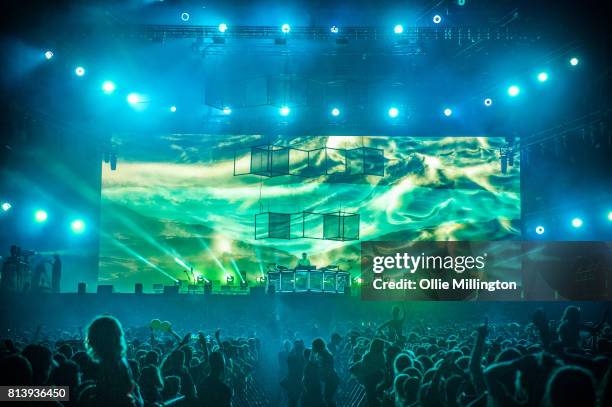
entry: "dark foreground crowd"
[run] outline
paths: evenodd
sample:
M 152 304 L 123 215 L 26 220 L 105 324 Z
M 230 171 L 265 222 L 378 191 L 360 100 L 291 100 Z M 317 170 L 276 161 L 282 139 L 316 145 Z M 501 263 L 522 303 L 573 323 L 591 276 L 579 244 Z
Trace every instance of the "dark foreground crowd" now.
M 96 317 L 84 332 L 84 337 L 42 337 L 37 331 L 28 338 L 11 332 L 0 344 L 0 385 L 22 386 L 37 385 L 69 386 L 70 401 L 61 403 L 66 406 L 259 406 L 274 405 L 311 407 L 352 406 L 404 406 L 427 407 L 450 406 L 612 406 L 612 330 L 605 314 L 599 322 L 584 322 L 579 307 L 568 306 L 559 321 L 550 321 L 542 311 L 533 312 L 530 324 L 485 322 L 479 325 L 452 322 L 430 325 L 425 321 L 411 321 L 398 306 L 393 309 L 391 319 L 379 326 L 363 325 L 330 335 L 329 340 L 319 338 L 306 342 L 295 333 L 282 335 L 286 338 L 274 356 L 268 345 L 276 343 L 273 338 L 223 337 L 218 329 L 212 336 L 202 333 L 180 336 L 170 329 L 166 334 L 126 335 L 119 321 L 111 316 Z M 268 395 L 253 397 L 254 390 Z M 262 377 L 274 378 L 266 382 Z

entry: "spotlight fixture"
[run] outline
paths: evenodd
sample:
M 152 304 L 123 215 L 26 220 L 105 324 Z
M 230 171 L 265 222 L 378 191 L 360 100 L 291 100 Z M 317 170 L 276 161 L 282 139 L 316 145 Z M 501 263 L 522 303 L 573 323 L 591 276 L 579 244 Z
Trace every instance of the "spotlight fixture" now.
M 232 109 L 231 108 L 227 106 L 222 109 L 223 114 L 228 115 L 230 115 L 232 113 Z
M 356 276 L 355 281 L 357 284 L 362 284 L 363 280 L 361 277 L 357 277 Z
M 573 58 L 570 58 L 569 62 L 571 66 L 577 66 L 579 63 L 579 59 L 575 57 L 571 57 Z
M 334 27 L 333 25 L 330 29 L 331 33 L 334 33 L 335 34 L 339 32 L 339 28 L 338 27 L 334 25 Z
M 37 210 L 34 215 L 35 221 L 39 223 L 43 223 L 44 222 L 48 219 L 48 215 L 46 211 L 42 210 Z
M 538 81 L 541 82 L 546 82 L 548 80 L 548 76 L 547 72 L 540 72 L 537 77 Z
M 612 221 L 612 211 L 610 211 L 609 210 L 608 215 L 607 217 L 609 221 Z M 10 209 L 10 205 L 9 203 L 9 207 Z M 4 206 L 3 204 L 3 208 L 4 210 Z
M 290 32 L 291 28 L 289 24 L 286 23 L 281 26 L 281 31 L 286 34 Z
M 85 69 L 81 66 L 79 66 L 75 68 L 75 74 L 78 76 L 84 76 L 85 72 Z
M 226 282 L 228 283 L 232 283 L 234 280 L 234 276 L 228 275 L 226 277 Z
M 105 81 L 104 81 L 102 85 L 102 89 L 105 94 L 110 94 L 114 92 L 116 88 L 116 85 L 111 81 L 107 81 L 109 80 Z
M 137 93 L 131 93 L 127 95 L 127 100 L 129 104 L 134 105 L 142 102 L 142 96 Z
M 512 97 L 516 97 L 520 92 L 520 88 L 518 86 L 514 85 L 513 85 L 509 87 L 507 91 L 508 95 Z
M 265 284 L 266 278 L 264 276 L 260 276 L 256 278 L 257 283 L 263 284 L 264 282 Z
M 389 117 L 394 118 L 396 118 L 399 114 L 399 110 L 395 107 L 391 107 L 388 111 L 388 113 Z
M 435 15 L 433 18 L 433 23 L 437 24 L 441 23 L 442 19 L 443 18 L 439 15 Z
M 287 106 L 282 106 L 279 110 L 280 115 L 285 117 L 289 115 L 291 111 L 289 107 Z
M 47 50 L 44 54 L 45 58 L 48 60 L 52 59 L 54 55 L 54 54 L 51 50 Z
M 185 22 L 187 22 L 190 18 L 190 14 L 186 12 L 183 12 L 181 15 L 181 20 Z
M 404 29 L 404 27 L 400 24 L 396 25 L 395 24 L 394 31 L 395 34 L 399 34 L 403 33 Z
M 449 108 L 445 108 L 443 112 L 443 113 L 446 117 L 450 117 L 452 114 L 453 113 L 451 109 Z
M 540 235 L 544 234 L 545 230 L 543 226 L 540 225 L 535 228 L 535 232 L 539 235 Z
M 177 107 L 173 105 L 169 108 L 170 112 L 172 112 L 173 113 L 177 111 Z
M 577 217 L 577 218 L 572 219 L 571 223 L 574 228 L 579 228 L 583 225 L 583 221 L 582 219 Z
M 223 23 L 222 23 L 220 24 L 219 24 L 218 28 L 219 32 L 224 33 L 226 32 L 228 28 L 227 24 Z
M 338 108 L 334 107 L 331 111 L 332 116 L 336 117 L 340 115 L 340 110 Z
M 72 221 L 70 225 L 71 229 L 74 233 L 79 234 L 83 233 L 85 229 L 85 222 L 80 219 L 76 219 Z
M 491 98 L 485 98 L 484 101 L 484 105 L 488 107 L 492 105 L 493 102 Z
M 3 202 L 1 206 L 2 210 L 5 212 L 9 211 L 12 207 L 12 205 L 8 202 Z

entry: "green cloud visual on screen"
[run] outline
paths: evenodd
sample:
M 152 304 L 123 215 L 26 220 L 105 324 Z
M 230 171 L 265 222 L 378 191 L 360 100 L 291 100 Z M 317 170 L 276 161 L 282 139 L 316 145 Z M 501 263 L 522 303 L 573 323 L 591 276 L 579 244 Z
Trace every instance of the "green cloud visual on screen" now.
M 264 211 L 285 213 L 307 211 L 322 213 L 344 211 L 360 214 L 360 240 L 499 240 L 516 238 L 520 232 L 520 179 L 518 156 L 506 174 L 501 174 L 498 153 L 506 141 L 502 138 L 467 137 L 432 138 L 327 136 L 272 140 L 274 144 L 290 145 L 301 149 L 370 147 L 384 149 L 386 175 L 353 177 L 343 182 L 342 177 L 327 175 L 307 178 L 288 175 L 272 177 L 252 175 L 234 176 L 234 155 L 237 150 L 270 142 L 261 136 L 229 136 L 171 135 L 152 139 L 143 147 L 142 143 L 131 143 L 128 138 L 117 140 L 119 155 L 117 170 L 112 172 L 107 164 L 102 167 L 102 194 L 100 260 L 99 279 L 101 283 L 114 284 L 118 291 L 131 292 L 135 283 L 143 283 L 145 291 L 150 291 L 153 284 L 173 284 L 174 280 L 187 280 L 186 265 L 218 286 L 228 275 L 254 282 L 271 263 L 293 267 L 302 252 L 308 253 L 312 263 L 320 267 L 332 264 L 359 276 L 359 241 L 339 241 L 308 239 L 255 239 L 255 214 Z

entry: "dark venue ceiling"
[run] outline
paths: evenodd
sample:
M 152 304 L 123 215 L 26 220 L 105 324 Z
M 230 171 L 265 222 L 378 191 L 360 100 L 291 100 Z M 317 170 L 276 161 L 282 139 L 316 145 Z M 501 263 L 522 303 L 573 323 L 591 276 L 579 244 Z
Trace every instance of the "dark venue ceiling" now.
M 36 166 L 23 169 L 27 174 L 45 174 L 45 163 L 31 152 L 34 145 L 45 149 L 43 156 L 63 160 L 95 190 L 99 185 L 99 165 L 107 142 L 117 135 L 144 143 L 156 135 L 173 133 L 201 135 L 211 134 L 318 135 L 487 136 L 520 137 L 524 225 L 543 216 L 554 218 L 573 205 L 596 206 L 609 200 L 610 114 L 610 50 L 609 15 L 602 1 L 467 1 L 464 7 L 453 1 L 308 1 L 280 2 L 244 1 L 140 1 L 5 1 L 0 5 L 2 58 L 0 82 L 3 147 L 0 160 L 15 169 L 36 161 Z M 109 102 L 100 91 L 99 82 L 112 77 L 122 91 L 147 92 L 151 97 L 151 108 L 139 115 L 127 107 L 124 98 Z M 554 75 L 544 90 L 533 80 L 539 69 L 548 69 Z M 515 81 L 524 84 L 524 98 L 508 99 L 506 88 Z M 54 49 L 53 63 L 31 62 L 46 49 Z M 67 197 L 73 196 L 56 178 L 50 177 L 48 184 Z M 290 118 L 280 118 L 277 109 L 286 103 L 294 106 Z M 395 121 L 386 115 L 390 102 L 398 106 L 401 113 Z M 580 69 L 567 69 L 570 55 L 581 55 Z M 341 104 L 343 115 L 330 120 L 330 104 Z M 75 79 L 74 68 L 78 64 L 88 67 L 84 80 Z M 448 121 L 440 112 L 449 103 L 457 113 Z M 403 36 L 394 36 L 392 27 L 400 22 L 407 28 Z M 431 16 L 438 13 L 444 18 L 441 28 L 432 23 Z M 293 31 L 283 36 L 278 28 L 284 23 L 290 23 Z M 481 101 L 492 96 L 495 108 L 486 109 Z M 230 26 L 222 36 L 217 29 L 220 21 Z M 224 115 L 220 108 L 232 103 L 232 115 Z M 95 198 L 73 198 L 87 205 L 95 202 Z M 176 114 L 168 114 L 169 105 L 179 106 Z M 593 238 L 610 231 L 593 230 Z M 340 28 L 337 34 L 327 31 L 332 25 Z M 187 22 L 180 19 L 185 11 L 191 16 Z

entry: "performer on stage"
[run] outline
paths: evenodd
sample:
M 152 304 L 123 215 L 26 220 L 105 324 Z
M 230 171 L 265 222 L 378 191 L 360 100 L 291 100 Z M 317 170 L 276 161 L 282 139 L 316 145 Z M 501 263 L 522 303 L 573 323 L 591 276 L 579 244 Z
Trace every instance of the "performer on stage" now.
M 302 257 L 298 260 L 297 267 L 309 267 L 311 264 L 307 256 L 307 253 L 303 252 L 305 253 L 302 253 Z

